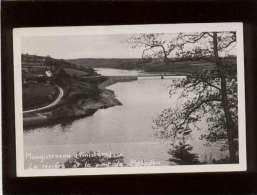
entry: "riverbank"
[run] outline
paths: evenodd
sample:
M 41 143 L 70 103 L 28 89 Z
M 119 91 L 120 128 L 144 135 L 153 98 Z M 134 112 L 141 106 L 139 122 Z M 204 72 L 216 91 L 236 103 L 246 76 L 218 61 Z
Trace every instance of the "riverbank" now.
M 25 130 L 43 126 L 51 126 L 57 124 L 65 124 L 70 123 L 75 120 L 81 118 L 93 115 L 98 109 L 104 109 L 115 106 L 122 105 L 120 101 L 115 97 L 115 93 L 111 90 L 105 88 L 117 82 L 125 82 L 132 81 L 138 78 L 134 76 L 129 77 L 125 76 L 114 77 L 104 77 L 98 78 L 98 82 L 93 78 L 94 82 L 90 82 L 90 80 L 84 81 L 80 79 L 69 78 L 67 82 L 61 83 L 57 81 L 60 86 L 63 86 L 64 92 L 64 96 L 60 103 L 54 107 L 48 109 L 44 111 L 35 112 L 31 113 L 23 113 L 23 126 Z M 69 85 L 66 83 L 71 83 Z
M 138 79 L 137 76 L 110 76 L 106 77 L 108 78 L 107 80 L 97 86 L 101 89 L 103 89 L 109 86 L 119 82 L 126 82 L 133 81 Z
M 189 74 L 203 69 L 211 69 L 215 67 L 213 59 L 209 58 L 201 58 L 191 57 L 183 58 L 171 58 L 165 63 L 156 58 L 148 59 L 131 58 L 127 59 L 123 58 L 108 59 L 104 58 L 85 58 L 73 59 L 65 60 L 82 67 L 101 68 L 110 68 L 126 70 L 133 70 L 142 71 L 150 73 L 164 72 L 171 73 L 175 73 L 180 72 L 183 74 Z M 222 62 L 228 66 L 231 66 L 231 69 L 236 70 L 236 57 L 234 56 L 227 57 L 221 58 Z

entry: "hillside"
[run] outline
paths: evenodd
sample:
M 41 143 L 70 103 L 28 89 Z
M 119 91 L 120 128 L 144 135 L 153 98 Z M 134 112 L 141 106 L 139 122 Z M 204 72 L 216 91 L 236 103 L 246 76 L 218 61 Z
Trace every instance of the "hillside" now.
M 79 118 L 93 115 L 97 110 L 122 104 L 115 98 L 114 92 L 99 86 L 109 78 L 100 75 L 95 72 L 93 68 L 78 65 L 62 60 L 46 57 L 31 55 L 22 55 L 22 75 L 23 83 L 22 81 L 23 103 L 23 121 L 24 129 L 32 127 L 51 125 L 74 120 Z
M 95 58 L 81 58 L 77 59 L 73 59 L 65 60 L 71 63 L 81 67 L 92 68 L 113 68 L 131 70 L 142 70 L 146 72 L 156 72 L 187 73 L 194 72 L 203 69 L 211 69 L 214 67 L 214 63 L 212 59 L 186 58 L 174 58 L 169 60 L 167 64 L 165 64 L 159 59 L 150 59 L 144 60 L 135 58 L 133 59 L 115 59 L 117 58 L 109 59 L 103 58 L 99 59 Z M 226 65 L 236 67 L 236 57 L 226 57 L 221 59 Z
M 85 66 L 81 66 L 77 64 L 72 63 L 62 59 L 55 59 L 49 56 L 41 56 L 26 54 L 22 54 L 22 68 L 23 72 L 31 73 L 36 74 L 41 74 L 45 72 L 45 70 L 49 69 L 53 71 L 54 72 L 59 69 L 62 68 L 67 68 L 80 71 L 86 72 L 89 74 L 93 74 L 95 73 L 93 69 Z
M 140 59 L 134 58 L 127 59 L 125 58 L 102 58 L 96 59 L 98 58 L 81 58 L 77 59 L 71 59 L 65 60 L 73 64 L 75 64 L 79 66 L 82 66 L 90 68 L 111 68 L 128 69 L 138 69 L 142 68 L 142 63 Z

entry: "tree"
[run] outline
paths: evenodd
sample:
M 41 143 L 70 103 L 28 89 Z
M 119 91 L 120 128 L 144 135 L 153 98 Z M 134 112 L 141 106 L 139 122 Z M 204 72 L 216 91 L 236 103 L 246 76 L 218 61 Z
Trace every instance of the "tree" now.
M 191 145 L 187 144 L 182 144 L 178 145 L 175 145 L 173 148 L 169 149 L 168 154 L 169 154 L 173 157 L 169 158 L 169 161 L 174 162 L 177 164 L 183 165 L 190 164 L 198 164 L 201 162 L 198 159 L 198 155 L 191 152 L 191 150 L 194 148 Z
M 168 40 L 164 38 L 162 33 L 158 33 L 152 34 L 148 33 L 150 34 L 136 34 L 132 36 L 131 37 L 128 41 L 132 46 L 132 48 L 137 48 L 135 47 L 142 48 L 143 48 L 142 55 L 142 57 L 143 59 L 147 57 L 148 56 L 149 57 L 162 58 L 164 63 L 167 64 L 168 64 L 168 57 L 172 51 L 176 48 L 176 46 L 172 40 Z M 147 52 L 151 52 L 150 54 L 148 53 L 147 55 Z
M 171 139 L 174 143 L 179 134 L 185 135 L 193 129 L 202 129 L 198 127 L 202 120 L 206 120 L 208 125 L 207 129 L 207 133 L 203 133 L 201 137 L 211 142 L 215 142 L 218 140 L 225 140 L 224 147 L 228 147 L 230 164 L 238 161 L 237 151 L 238 151 L 237 103 L 237 80 L 235 72 L 233 68 L 233 64 L 228 64 L 227 61 L 220 57 L 220 54 L 236 43 L 236 32 L 202 32 L 190 34 L 179 33 L 177 38 L 182 44 L 181 50 L 185 56 L 184 50 L 188 44 L 192 44 L 194 48 L 199 47 L 197 57 L 204 58 L 209 60 L 214 63 L 214 67 L 210 68 L 210 67 L 203 68 L 184 79 L 175 81 L 174 82 L 171 87 L 170 93 L 171 97 L 178 89 L 182 89 L 181 97 L 185 100 L 179 108 L 170 108 L 163 110 L 161 114 L 154 122 L 154 128 L 156 129 L 159 136 Z M 194 58 L 194 53 L 189 54 Z

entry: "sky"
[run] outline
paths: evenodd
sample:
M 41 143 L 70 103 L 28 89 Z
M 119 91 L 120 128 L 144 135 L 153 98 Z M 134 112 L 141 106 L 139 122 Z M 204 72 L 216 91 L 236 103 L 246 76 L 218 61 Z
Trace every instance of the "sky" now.
M 76 35 L 70 36 L 71 35 L 59 36 L 31 36 L 23 37 L 21 41 L 22 49 L 23 54 L 29 53 L 28 54 L 43 56 L 50 56 L 57 59 L 64 59 L 87 58 L 141 58 L 142 54 L 143 48 L 131 48 L 131 45 L 127 41 L 131 36 L 131 34 L 117 34 L 113 35 Z M 174 38 L 175 34 L 164 34 L 163 36 L 169 39 Z M 187 45 L 188 49 L 192 49 L 193 46 Z M 235 50 L 233 51 L 229 51 L 229 53 L 234 54 Z M 225 54 L 224 51 L 221 56 Z
M 23 37 L 21 42 L 22 48 L 22 53 L 34 54 L 36 55 L 45 56 L 49 55 L 54 58 L 61 59 L 84 58 L 141 58 L 142 49 L 138 48 L 133 48 L 125 41 L 131 36 L 124 34 L 121 35 L 100 35 L 70 36 L 37 36 Z

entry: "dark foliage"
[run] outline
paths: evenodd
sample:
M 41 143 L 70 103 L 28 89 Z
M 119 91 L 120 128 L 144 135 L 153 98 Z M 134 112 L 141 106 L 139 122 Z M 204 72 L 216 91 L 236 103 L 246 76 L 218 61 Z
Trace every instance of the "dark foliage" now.
M 118 154 L 107 154 L 90 151 L 91 152 L 84 152 L 86 153 L 80 152 L 76 153 L 76 154 L 65 162 L 64 165 L 65 168 L 75 168 L 94 167 L 110 167 L 125 166 L 124 159 L 124 158 L 122 155 Z
M 169 154 L 173 157 L 169 158 L 169 161 L 174 162 L 177 164 L 181 165 L 185 165 L 200 164 L 200 161 L 198 159 L 198 155 L 191 152 L 191 151 L 193 147 L 188 144 L 183 144 L 185 145 L 178 145 L 173 147 L 175 148 L 169 149 L 168 154 Z

